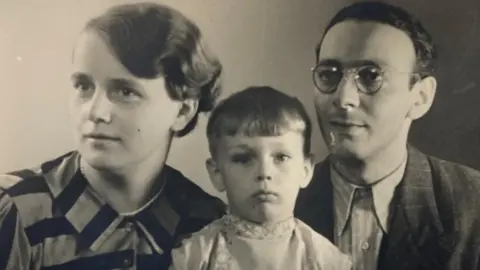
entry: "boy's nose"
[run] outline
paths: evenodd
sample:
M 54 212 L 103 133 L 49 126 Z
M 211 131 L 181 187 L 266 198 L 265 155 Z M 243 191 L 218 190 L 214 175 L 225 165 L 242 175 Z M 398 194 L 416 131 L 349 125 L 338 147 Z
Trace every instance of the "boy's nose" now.
M 272 176 L 273 166 L 272 161 L 267 157 L 260 161 L 258 165 L 258 173 L 257 180 L 259 181 L 272 180 Z
M 269 175 L 262 174 L 258 176 L 257 179 L 259 181 L 271 180 L 273 178 Z

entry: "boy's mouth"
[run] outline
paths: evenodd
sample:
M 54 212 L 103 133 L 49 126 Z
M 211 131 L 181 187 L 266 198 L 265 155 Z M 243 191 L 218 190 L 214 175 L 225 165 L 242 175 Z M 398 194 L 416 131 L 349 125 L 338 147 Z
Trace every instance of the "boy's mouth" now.
M 272 202 L 277 200 L 279 196 L 279 194 L 275 192 L 267 190 L 261 190 L 257 192 L 255 192 L 252 196 L 253 198 L 261 202 Z

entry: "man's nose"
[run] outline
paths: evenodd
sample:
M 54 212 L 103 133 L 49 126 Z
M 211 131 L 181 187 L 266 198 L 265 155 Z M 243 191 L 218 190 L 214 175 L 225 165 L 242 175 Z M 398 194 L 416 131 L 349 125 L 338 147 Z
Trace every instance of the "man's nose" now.
M 333 102 L 336 107 L 342 109 L 346 109 L 346 110 L 358 107 L 360 98 L 355 79 L 353 74 L 347 74 L 342 79 L 339 83 L 335 92 L 334 93 L 334 100 Z

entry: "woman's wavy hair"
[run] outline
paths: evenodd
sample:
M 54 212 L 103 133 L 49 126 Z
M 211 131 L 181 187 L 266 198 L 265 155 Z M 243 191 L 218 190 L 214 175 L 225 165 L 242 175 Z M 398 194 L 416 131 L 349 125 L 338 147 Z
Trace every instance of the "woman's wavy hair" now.
M 196 126 L 200 112 L 210 112 L 213 108 L 221 90 L 222 65 L 216 56 L 210 52 L 197 25 L 179 12 L 167 6 L 155 3 L 144 2 L 142 3 L 126 4 L 114 6 L 101 15 L 90 20 L 85 27 L 86 30 L 92 30 L 99 34 L 109 46 L 116 57 L 130 73 L 139 78 L 149 79 L 164 77 L 168 93 L 173 100 L 195 99 L 199 101 L 198 109 L 194 117 L 186 127 L 175 135 L 181 137 L 190 133 Z

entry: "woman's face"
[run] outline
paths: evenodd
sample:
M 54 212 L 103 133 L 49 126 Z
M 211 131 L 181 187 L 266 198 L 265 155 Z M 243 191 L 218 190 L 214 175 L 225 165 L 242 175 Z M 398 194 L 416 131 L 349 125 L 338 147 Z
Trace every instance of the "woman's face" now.
M 171 138 L 171 132 L 181 130 L 191 118 L 182 114 L 183 102 L 172 100 L 168 95 L 163 78 L 149 79 L 142 79 L 134 76 L 118 61 L 102 38 L 93 31 L 85 31 L 81 36 L 75 48 L 73 59 L 71 112 L 74 120 L 74 134 L 78 149 L 82 156 L 90 165 L 99 169 L 119 169 L 147 161 L 160 162 L 165 158 Z

